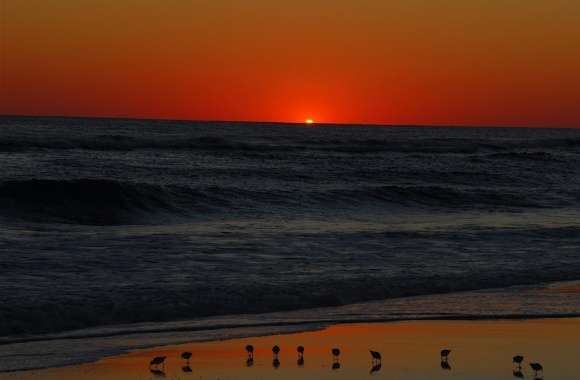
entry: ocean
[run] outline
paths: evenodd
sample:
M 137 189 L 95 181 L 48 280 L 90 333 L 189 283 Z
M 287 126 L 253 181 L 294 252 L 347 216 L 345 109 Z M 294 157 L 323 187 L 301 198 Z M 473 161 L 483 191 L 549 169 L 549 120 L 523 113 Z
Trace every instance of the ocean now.
M 478 315 L 580 315 L 577 294 L 568 293 L 546 302 L 532 296 L 523 301 L 513 289 L 543 289 L 545 283 L 580 280 L 580 129 L 398 127 L 159 121 L 110 119 L 0 117 L 0 346 L 75 336 L 120 336 L 125 334 L 185 331 L 205 337 L 220 326 L 282 329 L 290 317 L 292 326 L 326 323 L 337 320 L 369 320 L 412 317 Z M 63 354 L 47 359 L 47 365 L 63 364 L 153 343 L 128 344 L 126 340 L 114 346 L 94 346 L 92 354 L 73 358 Z M 30 357 L 19 364 L 0 351 L 0 370 L 37 367 Z M 469 299 L 487 299 L 491 288 L 494 302 L 469 303 Z M 469 294 L 459 300 L 448 294 Z

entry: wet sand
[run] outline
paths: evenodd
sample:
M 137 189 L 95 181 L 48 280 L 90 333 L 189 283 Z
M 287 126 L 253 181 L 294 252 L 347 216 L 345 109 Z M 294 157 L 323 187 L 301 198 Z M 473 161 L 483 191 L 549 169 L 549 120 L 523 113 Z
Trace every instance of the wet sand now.
M 0 379 L 66 379 L 91 379 L 133 380 L 163 378 L 172 379 L 218 379 L 222 380 L 247 379 L 358 379 L 370 376 L 393 379 L 515 379 L 512 356 L 519 354 L 525 357 L 522 374 L 527 380 L 535 377 L 528 363 L 533 360 L 543 364 L 545 380 L 570 380 L 580 378 L 580 318 L 512 321 L 430 321 L 371 324 L 338 325 L 320 331 L 213 342 L 196 343 L 141 350 L 83 365 L 50 369 L 0 374 Z M 168 356 L 164 370 L 150 371 L 148 363 L 155 356 Z M 369 348 L 382 353 L 382 365 L 373 372 Z M 255 346 L 255 358 L 252 366 L 247 365 L 245 347 L 248 343 Z M 443 368 L 439 353 L 444 347 L 452 350 L 448 363 L 450 369 Z M 275 345 L 280 345 L 279 367 L 274 369 L 271 348 Z M 305 346 L 304 365 L 298 366 L 296 348 L 299 344 Z M 330 350 L 334 347 L 341 348 L 338 369 L 333 369 L 334 360 Z M 180 355 L 185 350 L 193 354 L 188 367 Z

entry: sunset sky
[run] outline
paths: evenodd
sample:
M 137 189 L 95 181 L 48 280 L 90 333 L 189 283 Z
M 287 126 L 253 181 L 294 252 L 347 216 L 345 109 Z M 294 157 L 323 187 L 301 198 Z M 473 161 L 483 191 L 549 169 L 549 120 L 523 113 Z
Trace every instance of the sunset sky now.
M 311 118 L 318 122 L 409 124 L 549 126 L 580 126 L 580 0 L 149 0 L 0 0 L 0 114 L 100 116 L 215 120 L 302 121 Z

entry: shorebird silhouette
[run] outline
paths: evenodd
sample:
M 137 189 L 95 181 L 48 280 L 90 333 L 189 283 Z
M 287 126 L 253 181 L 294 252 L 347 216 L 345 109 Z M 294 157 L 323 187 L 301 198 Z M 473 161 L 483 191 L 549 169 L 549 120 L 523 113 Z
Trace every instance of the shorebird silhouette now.
M 248 357 L 249 359 L 253 359 L 254 348 L 253 345 L 247 345 L 246 348 L 247 354 L 248 352 Z
M 279 358 L 278 357 L 278 353 L 279 355 L 280 350 L 279 346 L 275 345 L 274 347 L 273 345 L 272 351 L 275 359 Z
M 378 363 L 380 363 L 382 358 L 380 353 L 379 352 L 370 350 L 371 351 L 369 351 L 372 357 L 372 361 Z
M 339 348 L 333 348 L 331 351 L 335 361 L 338 362 L 339 358 L 341 352 Z
M 539 363 L 530 363 L 530 366 L 535 373 L 536 378 L 538 374 L 538 372 L 542 372 L 543 374 L 543 366 Z
M 191 357 L 192 357 L 192 353 L 190 352 L 184 352 L 181 354 L 181 358 L 185 360 L 188 364 Z
M 303 346 L 298 346 L 297 349 L 297 351 L 299 355 L 299 357 L 303 357 L 304 353 L 304 349 L 305 350 Z
M 449 354 L 450 356 L 451 350 L 449 349 L 442 349 L 440 353 L 442 362 L 443 361 L 447 361 L 448 359 Z
M 166 356 L 158 356 L 160 357 L 155 357 L 150 361 L 149 365 L 150 367 L 154 366 L 157 367 L 161 365 L 162 367 L 163 368 L 164 368 L 165 360 L 166 360 Z
M 521 365 L 524 359 L 524 357 L 520 355 L 517 355 L 513 357 L 513 364 L 515 364 L 519 367 L 517 368 L 521 368 Z

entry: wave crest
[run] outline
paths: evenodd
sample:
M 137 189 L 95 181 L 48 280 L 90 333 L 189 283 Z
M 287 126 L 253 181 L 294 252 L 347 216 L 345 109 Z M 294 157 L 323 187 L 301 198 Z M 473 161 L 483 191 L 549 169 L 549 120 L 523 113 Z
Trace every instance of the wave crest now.
M 458 208 L 497 207 L 543 207 L 539 203 L 520 194 L 501 192 L 479 188 L 458 188 L 443 186 L 409 186 L 391 185 L 368 187 L 338 188 L 304 191 L 298 194 L 289 190 L 279 189 L 273 190 L 214 186 L 193 188 L 182 186 L 139 183 L 106 179 L 35 180 L 7 181 L 0 184 L 0 204 L 10 215 L 41 220 L 45 219 L 92 225 L 145 224 L 150 216 L 156 214 L 190 217 L 203 213 L 215 213 L 254 209 L 266 212 L 303 209 L 311 206 L 324 207 L 338 206 L 346 208 L 366 206 L 391 210 L 395 207 L 424 207 L 454 209 Z

